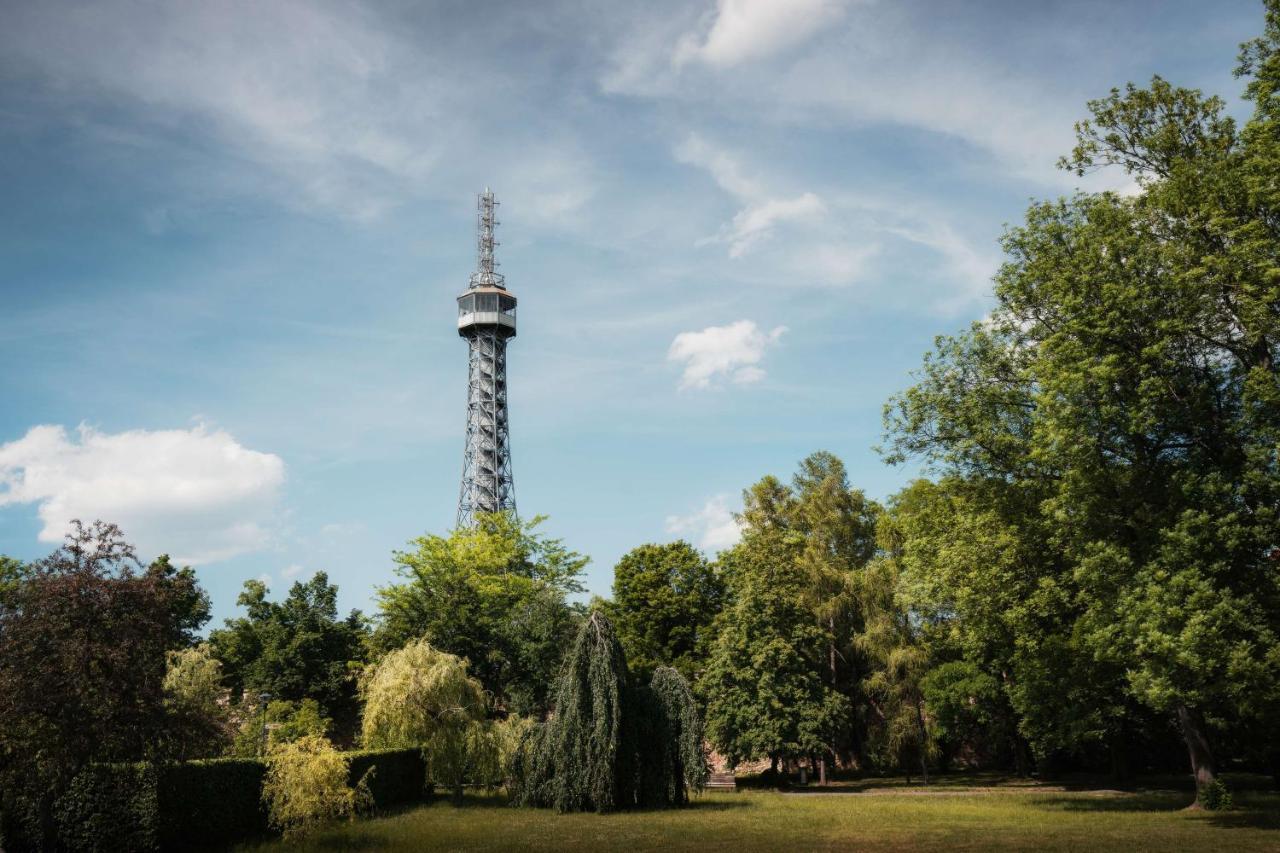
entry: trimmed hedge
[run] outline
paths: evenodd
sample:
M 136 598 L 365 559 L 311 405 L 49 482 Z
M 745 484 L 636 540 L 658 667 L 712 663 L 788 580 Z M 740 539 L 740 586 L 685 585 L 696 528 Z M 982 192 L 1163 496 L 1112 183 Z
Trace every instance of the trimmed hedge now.
M 353 751 L 345 754 L 350 759 L 349 784 L 354 787 L 359 784 L 369 770 L 374 770 L 367 780 L 369 790 L 372 795 L 374 809 L 378 811 L 407 804 L 421 802 L 429 797 L 430 792 L 426 782 L 426 766 L 421 749 L 416 749 Z
M 92 765 L 73 779 L 67 790 L 54 804 L 54 816 L 58 848 L 87 851 L 154 850 L 158 847 L 157 825 L 157 774 L 152 766 L 145 764 Z
M 255 759 L 210 759 L 169 765 L 129 764 L 95 765 L 80 773 L 54 806 L 58 849 L 94 851 L 134 851 L 177 850 L 221 846 L 270 832 L 261 794 L 266 764 Z M 366 781 L 376 811 L 427 800 L 425 760 L 419 749 L 345 752 L 350 761 L 349 784 L 356 785 L 372 770 Z M 23 849 L 21 839 L 6 840 L 17 849 Z
M 262 788 L 266 766 L 259 760 L 230 758 L 193 761 L 163 767 L 159 773 L 158 810 L 158 836 L 161 849 L 180 849 L 184 847 L 225 845 L 238 840 L 267 833 L 269 829 L 266 811 L 262 801 Z

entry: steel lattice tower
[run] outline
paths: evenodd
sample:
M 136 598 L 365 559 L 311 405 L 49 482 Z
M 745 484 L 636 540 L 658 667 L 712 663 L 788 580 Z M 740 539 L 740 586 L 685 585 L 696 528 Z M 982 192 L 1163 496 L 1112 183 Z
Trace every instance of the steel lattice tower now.
M 477 199 L 477 270 L 471 275 L 468 289 L 458 297 L 458 334 L 469 341 L 469 356 L 466 438 L 457 523 L 458 528 L 473 526 L 476 514 L 515 509 L 509 438 L 506 357 L 507 340 L 516 335 L 516 298 L 506 289 L 504 277 L 496 271 L 494 230 L 498 223 L 495 217 L 496 202 L 492 192 L 487 188 Z

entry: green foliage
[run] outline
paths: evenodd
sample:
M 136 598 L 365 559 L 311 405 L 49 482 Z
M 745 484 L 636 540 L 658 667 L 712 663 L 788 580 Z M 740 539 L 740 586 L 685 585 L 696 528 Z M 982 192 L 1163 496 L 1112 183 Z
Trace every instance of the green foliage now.
M 424 638 L 390 653 L 367 671 L 363 686 L 365 698 L 362 739 L 366 746 L 374 748 L 418 747 L 425 751 L 432 781 L 450 788 L 459 796 L 470 766 L 478 762 L 490 770 L 497 759 L 491 755 L 493 749 L 481 725 L 488 703 L 481 684 L 469 676 L 467 661 L 435 649 Z
M 1007 700 L 998 680 L 967 661 L 952 661 L 932 668 L 921 680 L 920 687 L 938 742 L 952 753 L 964 745 L 980 758 L 1011 743 L 1012 732 L 1008 731 Z
M 666 787 L 662 801 L 674 805 L 687 803 L 688 791 L 701 792 L 705 786 L 709 771 L 705 753 L 703 725 L 694 696 L 686 680 L 678 670 L 668 667 L 660 667 L 655 671 L 649 687 L 657 703 L 657 715 L 666 722 L 666 730 L 659 744 L 662 748 L 661 774 Z M 654 749 L 647 744 L 645 749 Z
M 329 583 L 326 574 L 319 571 L 310 581 L 294 583 L 283 603 L 267 601 L 267 585 L 255 580 L 246 582 L 237 603 L 246 610 L 246 616 L 227 620 L 225 627 L 210 632 L 209 643 L 222 665 L 225 679 L 234 696 L 269 694 L 272 698 L 297 702 L 308 699 L 318 702 L 322 713 L 334 721 L 334 736 L 342 742 L 350 741 L 357 725 L 359 710 L 355 675 L 365 659 L 366 622 L 360 611 L 353 611 L 344 619 L 337 618 L 337 587 Z
M 11 601 L 21 585 L 31 574 L 31 568 L 22 562 L 13 558 L 0 554 L 0 608 L 4 607 Z
M 93 765 L 80 772 L 54 805 L 57 838 L 56 847 L 79 851 L 156 850 L 159 842 L 156 814 L 158 809 L 155 769 L 142 763 L 118 765 Z
M 1212 811 L 1226 811 L 1234 808 L 1234 803 L 1232 795 L 1221 779 L 1216 779 L 1199 791 L 1199 801 L 1204 809 Z
M 551 806 L 562 812 L 594 811 L 602 813 L 626 808 L 676 806 L 686 801 L 686 785 L 700 787 L 705 773 L 700 720 L 688 685 L 675 669 L 662 668 L 653 687 L 628 686 L 627 659 L 608 619 L 599 611 L 594 611 L 581 629 L 556 684 L 554 711 L 546 723 L 529 731 L 512 761 L 512 800 L 518 805 Z
M 227 740 L 228 712 L 225 702 L 225 689 L 222 684 L 220 663 L 212 657 L 207 643 L 169 653 L 163 687 L 165 704 L 171 719 L 170 728 L 175 747 L 175 755 L 179 758 L 207 757 L 220 753 Z
M 393 807 L 422 801 L 428 796 L 426 766 L 420 749 L 381 749 L 343 753 L 349 762 L 348 784 L 354 788 L 364 781 L 375 809 L 384 810 Z
M 1249 725 L 1275 715 L 1280 703 L 1280 579 L 1273 557 L 1280 514 L 1280 220 L 1280 118 L 1276 98 L 1280 3 L 1269 1 L 1265 35 L 1244 47 L 1240 69 L 1256 110 L 1242 130 L 1223 113 L 1224 102 L 1155 78 L 1148 88 L 1129 86 L 1089 105 L 1091 119 L 1078 125 L 1078 145 L 1063 165 L 1079 173 L 1117 165 L 1136 177 L 1142 192 L 1130 198 L 1105 193 L 1035 204 L 1003 240 L 1007 261 L 996 278 L 996 306 L 988 320 L 953 338 L 941 338 L 913 387 L 892 401 L 887 413 L 891 460 L 920 454 L 946 475 L 955 500 L 949 508 L 963 527 L 984 532 L 980 543 L 1011 582 L 994 596 L 1007 616 L 989 619 L 1010 698 L 1041 751 L 1093 739 L 1117 743 L 1137 713 L 1157 712 L 1179 720 L 1202 791 L 1215 774 L 1210 739 L 1214 725 Z M 938 594 L 947 584 L 936 576 L 925 584 Z M 946 596 L 934 597 L 935 612 L 946 615 Z M 955 564 L 940 569 L 953 577 L 967 570 Z M 981 606 L 953 613 L 960 623 Z
M 506 513 L 479 517 L 474 527 L 458 529 L 446 537 L 428 535 L 410 542 L 411 550 L 394 554 L 400 582 L 378 590 L 382 620 L 376 642 L 381 649 L 392 649 L 423 637 L 434 647 L 469 660 L 472 672 L 502 711 L 526 714 L 544 712 L 560 657 L 577 627 L 577 613 L 566 603 L 566 595 L 582 591 L 579 577 L 588 559 L 537 532 L 541 517 L 525 523 Z
M 53 803 L 81 771 L 93 762 L 129 761 L 164 754 L 172 746 L 165 735 L 169 724 L 163 689 L 167 650 L 186 643 L 194 579 L 189 575 L 144 571 L 116 526 L 97 522 L 89 528 L 75 521 L 64 546 L 49 557 L 23 569 L 0 603 L 0 791 L 4 813 L 34 815 L 42 835 L 53 833 Z
M 592 811 L 607 812 L 620 807 L 618 761 L 620 732 L 622 727 L 622 698 L 628 675 L 625 656 L 609 621 L 598 610 L 588 617 L 567 656 L 554 693 L 554 714 L 532 740 L 522 776 L 517 785 L 516 801 L 529 805 L 550 805 L 560 812 Z
M 327 823 L 352 816 L 356 808 L 356 789 L 348 784 L 349 760 L 321 736 L 310 735 L 276 747 L 267 756 L 267 770 L 262 795 L 267 806 L 271 825 L 284 833 L 286 838 L 300 837 Z
M 798 543 L 773 523 L 754 522 L 739 545 L 721 556 L 732 602 L 716 623 L 717 636 L 699 688 L 707 703 L 706 731 L 710 740 L 731 764 L 763 757 L 798 757 L 828 751 L 848 719 L 849 699 L 824 684 L 820 671 L 830 644 L 830 634 L 814 623 L 813 615 L 803 604 L 804 577 L 796 563 Z
M 262 761 L 224 758 L 191 761 L 161 766 L 158 770 L 158 797 L 157 832 L 162 849 L 171 850 L 190 846 L 193 838 L 210 846 L 226 845 L 268 832 L 268 820 L 262 797 L 262 790 L 266 769 Z
M 268 703 L 264 711 L 261 704 L 243 702 L 239 709 L 241 723 L 231 748 L 232 755 L 243 758 L 258 757 L 276 747 L 309 736 L 327 737 L 332 727 L 332 721 L 322 715 L 320 704 L 313 699 L 305 699 L 300 702 L 273 700 Z
M 724 587 L 716 571 L 699 552 L 686 542 L 679 541 L 663 545 L 646 544 L 632 550 L 622 557 L 614 570 L 613 599 L 605 607 L 626 653 L 631 671 L 641 678 L 647 678 L 660 666 L 673 666 L 688 679 L 693 679 L 705 660 L 712 636 L 711 625 L 722 606 Z

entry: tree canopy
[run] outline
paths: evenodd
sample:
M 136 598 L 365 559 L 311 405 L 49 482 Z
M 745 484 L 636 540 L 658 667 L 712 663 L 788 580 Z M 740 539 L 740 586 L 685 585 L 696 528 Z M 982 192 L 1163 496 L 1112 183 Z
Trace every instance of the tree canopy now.
M 470 670 L 503 710 L 519 714 L 539 713 L 545 709 L 563 651 L 575 632 L 578 616 L 565 597 L 583 591 L 579 577 L 588 560 L 538 531 L 542 519 L 523 522 L 506 513 L 478 517 L 475 527 L 457 529 L 446 537 L 428 535 L 412 541 L 412 550 L 394 553 L 400 582 L 379 589 L 380 624 L 375 642 L 382 649 L 398 648 L 415 639 L 425 638 L 434 648 L 468 659 Z

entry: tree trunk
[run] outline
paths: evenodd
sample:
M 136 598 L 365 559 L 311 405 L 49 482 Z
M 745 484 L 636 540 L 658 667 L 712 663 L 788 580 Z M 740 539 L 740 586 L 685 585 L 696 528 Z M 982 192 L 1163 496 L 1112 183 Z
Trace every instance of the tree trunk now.
M 1205 789 L 1216 781 L 1216 769 L 1213 756 L 1203 724 L 1197 712 L 1184 705 L 1178 705 L 1177 710 L 1178 721 L 1188 749 L 1192 772 L 1196 787 L 1196 798 L 1190 808 L 1197 809 L 1204 807 L 1201 801 Z
M 922 772 L 923 784 L 929 785 L 929 778 L 927 765 L 928 751 L 928 746 L 927 739 L 928 735 L 926 725 L 924 720 L 922 706 L 920 702 L 915 702 L 916 718 L 920 740 L 919 755 Z
M 463 785 L 460 783 L 454 786 L 452 794 L 452 801 L 454 805 L 459 806 L 463 805 Z

